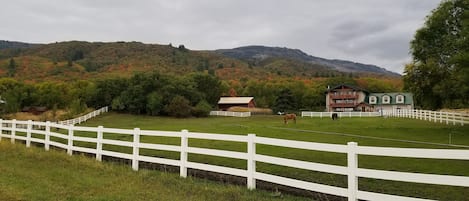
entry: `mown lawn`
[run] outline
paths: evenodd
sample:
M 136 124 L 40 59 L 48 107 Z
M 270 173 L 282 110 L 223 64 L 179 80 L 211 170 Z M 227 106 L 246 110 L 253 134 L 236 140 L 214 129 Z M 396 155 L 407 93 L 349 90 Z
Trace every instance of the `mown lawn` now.
M 218 117 L 179 119 L 160 117 L 137 116 L 124 114 L 108 113 L 85 123 L 86 126 L 98 126 L 124 128 L 137 128 L 152 130 L 165 130 L 178 131 L 184 129 L 194 132 L 201 132 L 245 135 L 251 133 L 266 137 L 317 142 L 343 144 L 353 141 L 360 145 L 373 146 L 400 147 L 435 148 L 450 148 L 467 149 L 467 147 L 456 147 L 448 146 L 451 136 L 451 144 L 469 146 L 469 126 L 449 125 L 420 120 L 399 118 L 342 118 L 338 121 L 333 121 L 328 118 L 299 118 L 296 124 L 290 123 L 285 126 L 280 116 L 255 116 L 248 118 Z M 359 166 L 365 168 L 411 172 L 458 175 L 469 176 L 469 161 L 418 159 L 366 156 L 360 155 L 359 160 Z M 361 178 L 358 184 L 361 190 L 425 198 L 444 200 L 469 200 L 469 188 L 408 183 L 377 180 Z M 294 159 L 338 165 L 346 165 L 346 155 L 334 153 L 302 150 L 262 145 L 257 145 L 257 152 L 262 154 Z M 346 187 L 347 180 L 345 176 L 309 171 L 262 163 L 258 163 L 257 170 L 271 174 L 342 187 Z M 245 169 L 247 164 L 244 160 L 240 160 L 194 154 L 189 154 L 189 160 L 198 162 Z M 246 152 L 246 145 L 242 143 L 190 139 L 189 146 L 212 148 Z M 178 153 L 161 151 L 141 150 L 141 154 L 175 159 L 179 159 Z M 179 145 L 179 138 L 147 138 L 141 140 L 148 142 Z M 109 138 L 118 138 L 122 140 L 132 140 L 131 136 L 125 136 L 109 135 Z M 107 149 L 123 151 L 130 153 L 131 149 L 107 146 Z M 397 140 L 406 140 L 411 142 L 397 141 Z
M 222 184 L 200 179 L 189 178 L 185 179 L 179 178 L 178 174 L 157 171 L 141 170 L 137 172 L 132 171 L 130 167 L 121 164 L 105 163 L 98 162 L 92 158 L 79 155 L 69 156 L 65 153 L 52 150 L 48 152 L 36 147 L 27 148 L 22 144 L 11 144 L 6 140 L 1 140 L 0 145 L 0 201 L 18 201 L 22 200 L 35 201 L 59 201 L 63 200 L 84 201 L 147 201 L 151 200 L 164 201 L 175 201 L 179 200 L 198 201 L 225 200 L 229 201 L 248 200 L 268 200 L 291 201 L 312 200 L 307 198 L 289 196 L 267 191 L 249 191 L 243 186 L 238 186 Z
M 353 141 L 360 145 L 373 146 L 400 147 L 435 148 L 446 149 L 450 148 L 467 149 L 467 147 L 461 147 L 447 146 L 451 138 L 451 145 L 469 146 L 469 126 L 449 125 L 420 120 L 399 118 L 351 118 L 345 117 L 333 122 L 330 118 L 298 118 L 297 124 L 290 123 L 285 126 L 281 117 L 277 116 L 255 116 L 248 118 L 220 117 L 178 119 L 163 117 L 140 116 L 112 113 L 106 113 L 78 126 L 101 126 L 113 128 L 138 128 L 148 130 L 178 131 L 185 129 L 194 132 L 216 133 L 242 135 L 252 133 L 259 136 L 295 140 L 327 143 L 344 144 Z M 469 161 L 418 159 L 387 157 L 379 157 L 359 155 L 359 167 L 385 170 L 453 175 L 469 176 Z M 424 198 L 443 200 L 469 200 L 469 188 L 397 182 L 360 178 L 359 183 L 360 190 Z M 257 171 L 286 177 L 341 187 L 347 187 L 347 180 L 346 176 L 310 171 L 257 162 L 256 167 Z M 277 147 L 257 144 L 257 153 L 274 156 L 337 165 L 346 165 L 346 155 L 344 154 Z M 246 161 L 242 160 L 194 154 L 189 154 L 189 161 L 246 169 Z M 246 152 L 246 143 L 190 139 L 189 146 Z M 161 151 L 141 149 L 139 154 L 179 160 L 179 152 Z M 142 136 L 141 142 L 180 145 L 180 138 L 158 137 L 148 137 Z M 104 133 L 104 138 L 132 141 L 132 136 Z M 131 153 L 132 149 L 127 147 L 104 145 L 102 149 Z M 75 142 L 76 145 L 93 148 L 97 147 L 94 143 Z M 74 135 L 96 137 L 96 133 L 76 132 Z

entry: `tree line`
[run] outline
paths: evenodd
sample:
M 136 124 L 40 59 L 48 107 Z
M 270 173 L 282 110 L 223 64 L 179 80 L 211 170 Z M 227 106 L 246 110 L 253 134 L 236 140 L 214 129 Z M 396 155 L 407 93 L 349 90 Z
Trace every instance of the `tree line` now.
M 200 117 L 207 116 L 210 111 L 216 109 L 217 103 L 221 96 L 254 96 L 258 107 L 269 108 L 275 111 L 290 111 L 309 110 L 322 111 L 325 107 L 325 92 L 328 86 L 334 86 L 340 84 L 347 84 L 356 85 L 370 89 L 374 92 L 399 90 L 399 84 L 394 85 L 375 78 L 351 78 L 347 76 L 330 78 L 315 78 L 307 80 L 289 78 L 269 80 L 221 80 L 215 76 L 204 73 L 195 73 L 179 76 L 163 74 L 156 72 L 136 73 L 129 78 L 109 78 L 97 80 L 83 80 L 72 82 L 52 82 L 28 83 L 15 80 L 11 78 L 0 78 L 0 89 L 1 99 L 6 102 L 0 105 L 3 113 L 12 113 L 20 111 L 25 106 L 44 106 L 50 109 L 66 109 L 73 115 L 82 112 L 88 107 L 98 108 L 109 105 L 114 111 L 141 115 L 156 115 L 180 117 L 187 117 L 191 116 Z

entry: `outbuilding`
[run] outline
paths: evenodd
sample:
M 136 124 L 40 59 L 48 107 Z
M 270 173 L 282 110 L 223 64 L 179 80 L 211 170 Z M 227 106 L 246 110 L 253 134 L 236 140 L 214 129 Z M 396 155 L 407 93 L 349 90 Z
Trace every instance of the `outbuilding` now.
M 255 104 L 254 97 L 221 97 L 219 101 L 218 102 L 218 106 L 219 110 L 225 111 L 229 109 L 231 107 L 237 106 L 239 107 L 243 107 L 254 108 L 255 106 Z

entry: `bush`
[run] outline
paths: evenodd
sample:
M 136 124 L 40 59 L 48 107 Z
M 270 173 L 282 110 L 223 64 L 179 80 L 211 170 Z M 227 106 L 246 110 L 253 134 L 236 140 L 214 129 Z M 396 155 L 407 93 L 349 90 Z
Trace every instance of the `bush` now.
M 160 94 L 159 94 L 156 92 L 151 92 L 147 97 L 147 103 L 146 107 L 147 111 L 147 114 L 152 115 L 158 115 L 163 108 L 163 102 L 162 104 L 163 98 Z
M 202 99 L 196 106 L 192 108 L 192 115 L 196 117 L 208 117 L 211 110 L 212 109 L 210 105 L 207 101 L 203 100 Z
M 191 115 L 191 108 L 190 103 L 187 99 L 182 96 L 175 96 L 165 108 L 165 111 L 169 114 L 167 115 L 179 118 L 190 117 Z

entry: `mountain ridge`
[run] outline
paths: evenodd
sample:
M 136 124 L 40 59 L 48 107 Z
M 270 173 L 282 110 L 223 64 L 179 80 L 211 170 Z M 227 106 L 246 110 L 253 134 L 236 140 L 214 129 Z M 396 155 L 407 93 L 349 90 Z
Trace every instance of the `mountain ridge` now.
M 242 51 L 236 52 L 232 55 L 226 54 L 232 49 L 218 50 L 190 50 L 181 45 L 174 47 L 170 44 L 166 45 L 156 44 L 147 44 L 139 42 L 102 42 L 68 41 L 45 44 L 35 44 L 7 41 L 0 41 L 4 48 L 0 50 L 0 76 L 32 81 L 51 80 L 66 80 L 96 78 L 108 76 L 128 76 L 137 72 L 157 71 L 162 73 L 183 74 L 194 72 L 203 72 L 215 75 L 226 80 L 245 80 L 249 78 L 262 79 L 270 79 L 278 77 L 297 77 L 307 79 L 314 77 L 324 77 L 347 76 L 351 77 L 362 76 L 398 78 L 398 75 L 377 71 L 375 65 L 370 68 L 376 71 L 358 70 L 340 71 L 332 67 L 314 61 L 329 62 L 331 61 L 309 55 L 297 49 L 256 46 L 249 51 L 240 47 Z M 9 68 L 10 59 L 15 59 L 15 69 Z M 336 60 L 336 65 L 340 62 L 353 66 L 354 62 Z M 243 53 L 245 57 L 239 57 L 238 53 Z
M 401 76 L 400 74 L 390 71 L 378 66 L 370 64 L 365 64 L 357 62 L 339 59 L 327 59 L 310 55 L 298 49 L 294 49 L 283 47 L 273 47 L 258 45 L 252 45 L 248 46 L 244 46 L 230 49 L 219 49 L 214 51 L 223 55 L 244 60 L 262 60 L 271 57 L 291 58 L 299 60 L 304 62 L 321 65 L 327 66 L 339 71 L 347 73 L 373 73 L 384 74 L 390 76 Z

